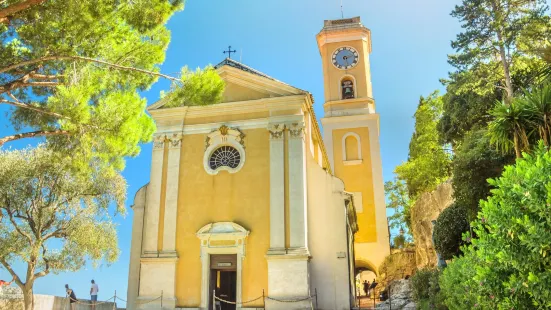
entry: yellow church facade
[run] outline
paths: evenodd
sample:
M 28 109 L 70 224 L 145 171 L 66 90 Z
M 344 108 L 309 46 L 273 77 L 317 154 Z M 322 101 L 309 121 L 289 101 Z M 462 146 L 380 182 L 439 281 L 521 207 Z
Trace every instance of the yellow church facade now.
M 323 135 L 314 112 L 312 96 L 307 92 L 286 84 L 231 59 L 225 60 L 215 67 L 226 84 L 223 101 L 218 105 L 165 108 L 163 99 L 148 108 L 157 125 L 152 156 L 150 182 L 136 193 L 133 206 L 133 223 L 127 309 L 173 309 L 214 309 L 218 304 L 223 309 L 326 309 L 350 309 L 354 304 L 356 266 L 364 264 L 373 271 L 388 253 L 388 237 L 382 183 L 382 177 L 378 142 L 378 119 L 371 94 L 368 59 L 370 48 L 369 32 L 357 18 L 327 22 L 317 38 L 324 65 L 326 97 Z M 356 53 L 356 63 L 348 68 L 340 68 L 335 54 L 342 46 L 351 47 L 345 51 Z

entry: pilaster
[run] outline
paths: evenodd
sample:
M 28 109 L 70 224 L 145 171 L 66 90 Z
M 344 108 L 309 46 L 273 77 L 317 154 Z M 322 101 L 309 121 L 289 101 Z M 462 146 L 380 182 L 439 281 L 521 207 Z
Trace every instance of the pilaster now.
M 270 248 L 269 253 L 285 253 L 285 192 L 284 169 L 284 144 L 285 124 L 269 124 L 268 129 L 270 136 Z
M 290 247 L 293 249 L 303 249 L 307 254 L 307 237 L 306 208 L 307 204 L 306 187 L 306 174 L 304 130 L 304 123 L 294 123 L 289 125 L 289 138 L 288 147 L 289 165 L 288 169 L 289 181 L 289 198 L 290 220 Z
M 180 162 L 181 144 L 183 136 L 181 133 L 175 133 L 167 137 L 168 149 L 167 173 L 166 188 L 166 197 L 165 204 L 164 223 L 162 256 L 176 256 L 176 230 L 177 208 L 178 198 L 179 178 Z
M 143 254 L 146 256 L 151 255 L 156 256 L 158 248 L 159 213 L 160 207 L 161 188 L 164 154 L 164 149 L 166 140 L 166 136 L 164 134 L 154 135 L 154 141 L 153 145 L 151 166 L 150 181 L 148 188 L 148 193 L 146 199 L 145 222 L 145 227 L 143 245 Z

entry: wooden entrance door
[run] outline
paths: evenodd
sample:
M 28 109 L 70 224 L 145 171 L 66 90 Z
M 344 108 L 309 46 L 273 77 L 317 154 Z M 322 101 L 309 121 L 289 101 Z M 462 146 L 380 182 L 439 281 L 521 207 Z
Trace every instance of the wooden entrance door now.
M 210 278 L 209 293 L 210 297 L 209 302 L 209 310 L 235 310 L 236 308 L 235 304 L 230 304 L 216 300 L 214 308 L 212 303 L 213 293 L 214 291 L 217 297 L 221 299 L 233 302 L 236 302 L 237 280 L 237 274 L 236 269 L 237 258 L 235 254 L 229 255 L 223 254 L 225 255 L 210 255 Z

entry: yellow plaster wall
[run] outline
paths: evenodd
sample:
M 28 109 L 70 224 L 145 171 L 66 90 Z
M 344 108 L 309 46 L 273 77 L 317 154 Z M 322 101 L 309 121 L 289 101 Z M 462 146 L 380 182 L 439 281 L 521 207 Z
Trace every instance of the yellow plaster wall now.
M 355 80 L 355 87 L 357 98 L 372 98 L 371 76 L 369 58 L 369 46 L 367 41 L 356 40 L 352 41 L 329 43 L 324 44 L 320 51 L 322 58 L 322 63 L 324 67 L 324 86 L 326 102 L 341 100 L 341 81 L 344 76 L 353 76 Z M 346 46 L 355 48 L 360 55 L 358 63 L 354 68 L 346 70 L 342 70 L 335 67 L 332 63 L 332 55 L 337 48 Z
M 358 141 L 355 136 L 348 136 L 345 140 L 346 156 L 346 160 L 358 160 Z
M 246 161 L 242 169 L 234 174 L 223 171 L 213 176 L 206 173 L 203 167 L 203 157 L 206 134 L 188 135 L 184 136 L 179 187 L 176 248 L 179 258 L 177 265 L 176 290 L 177 307 L 198 307 L 200 303 L 201 275 L 200 241 L 195 234 L 200 228 L 209 223 L 215 222 L 232 221 L 249 230 L 250 234 L 246 242 L 246 256 L 243 261 L 242 282 L 242 300 L 250 300 L 261 295 L 263 289 L 267 291 L 267 264 L 265 255 L 269 247 L 269 199 L 270 195 L 269 176 L 269 132 L 265 129 L 244 130 L 245 138 Z M 262 302 L 251 306 L 260 306 Z
M 250 88 L 235 84 L 236 83 L 227 82 L 226 85 L 225 90 L 223 94 L 223 102 L 228 102 L 245 101 L 265 98 L 267 97 L 266 93 L 254 90 Z
M 367 127 L 361 128 L 339 129 L 333 131 L 333 151 L 335 172 L 335 176 L 344 181 L 346 191 L 351 192 L 362 192 L 363 212 L 357 214 L 359 229 L 355 236 L 356 243 L 377 242 L 376 217 L 374 198 L 374 193 L 369 142 L 369 131 Z M 342 140 L 344 135 L 350 132 L 354 132 L 360 136 L 362 156 L 363 162 L 358 165 L 344 165 L 342 153 Z

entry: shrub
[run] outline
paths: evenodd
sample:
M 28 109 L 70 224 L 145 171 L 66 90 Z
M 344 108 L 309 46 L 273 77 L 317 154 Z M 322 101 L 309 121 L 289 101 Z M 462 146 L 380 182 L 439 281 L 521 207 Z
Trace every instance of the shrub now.
M 460 248 L 463 245 L 462 234 L 469 230 L 469 222 L 468 222 L 465 210 L 457 204 L 453 204 L 441 213 L 438 218 L 434 228 L 434 235 L 435 249 L 442 257 L 444 259 L 448 260 L 461 253 Z
M 447 305 L 450 310 L 454 310 L 473 309 L 477 302 L 476 297 L 478 293 L 479 284 L 475 282 L 474 278 L 476 273 L 474 258 L 471 252 L 465 254 L 465 256 L 455 258 L 443 271 L 439 281 L 443 303 Z
M 442 297 L 440 293 L 439 279 L 440 275 L 440 271 L 437 269 L 430 269 L 426 268 L 418 271 L 411 279 L 411 284 L 413 292 L 413 297 L 416 302 L 420 304 L 427 303 L 430 307 L 430 309 L 447 309 L 442 302 Z
M 441 282 L 446 302 L 450 306 L 459 303 L 468 303 L 480 309 L 551 309 L 551 155 L 541 143 L 532 155 L 526 155 L 513 166 L 506 167 L 501 178 L 489 181 L 495 188 L 488 200 L 481 202 L 481 211 L 478 215 L 478 220 L 472 223 L 474 237 L 471 244 L 463 249 L 466 255 L 451 262 L 445 272 Z M 469 308 L 461 306 L 453 309 L 462 309 Z M 463 282 L 463 290 L 458 287 Z
M 416 301 L 420 301 L 424 299 L 429 299 L 430 284 L 430 280 L 434 273 L 439 272 L 435 269 L 430 269 L 426 268 L 417 271 L 411 278 L 411 283 L 413 291 L 413 297 Z

